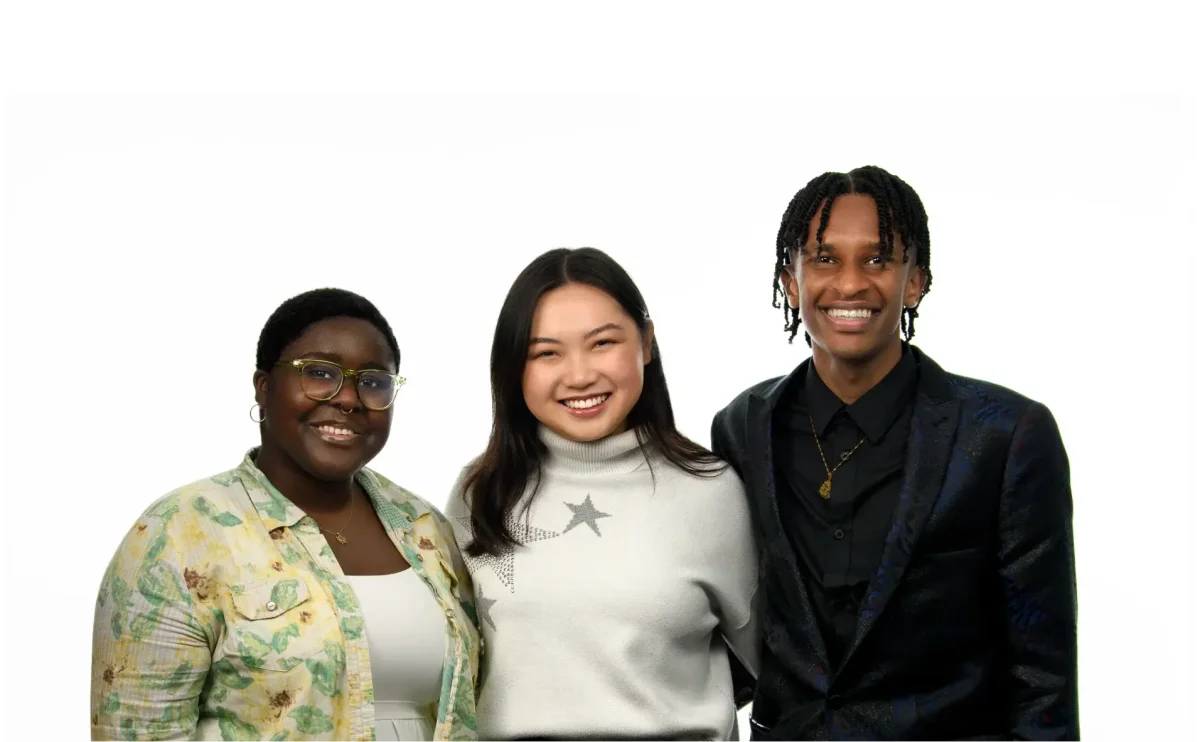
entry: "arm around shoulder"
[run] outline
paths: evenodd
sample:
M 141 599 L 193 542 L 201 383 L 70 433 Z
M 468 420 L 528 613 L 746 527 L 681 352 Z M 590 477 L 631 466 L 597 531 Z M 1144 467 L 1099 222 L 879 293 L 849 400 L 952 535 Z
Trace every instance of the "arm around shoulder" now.
M 1079 739 L 1077 683 L 1076 594 L 1072 524 L 1073 512 L 1068 459 L 1055 419 L 1045 406 L 1033 402 L 1017 424 L 1007 457 L 999 511 L 999 565 L 1006 603 L 1006 624 L 1010 663 L 1011 702 L 1010 715 L 1011 731 L 1015 739 Z

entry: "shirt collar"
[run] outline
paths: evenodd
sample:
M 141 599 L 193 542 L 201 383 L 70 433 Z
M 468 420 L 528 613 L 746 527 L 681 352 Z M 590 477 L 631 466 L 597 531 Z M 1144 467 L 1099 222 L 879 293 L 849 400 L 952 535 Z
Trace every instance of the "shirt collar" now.
M 256 465 L 255 460 L 259 450 L 257 447 L 247 452 L 242 462 L 235 471 L 243 483 L 251 501 L 268 531 L 281 527 L 292 527 L 307 515 L 275 488 Z
M 847 406 L 826 386 L 815 369 L 815 364 L 810 362 L 805 381 L 805 395 L 807 406 L 818 435 L 824 435 L 835 416 L 844 409 L 850 418 L 873 444 L 878 444 L 915 392 L 917 379 L 917 366 L 911 350 L 905 342 L 899 361 L 883 379 L 852 404 Z

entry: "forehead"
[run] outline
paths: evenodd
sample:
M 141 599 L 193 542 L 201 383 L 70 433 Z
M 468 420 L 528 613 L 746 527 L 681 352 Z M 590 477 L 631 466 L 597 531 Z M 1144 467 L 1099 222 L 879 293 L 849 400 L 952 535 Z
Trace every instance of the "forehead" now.
M 617 301 L 604 291 L 585 284 L 570 283 L 544 294 L 539 301 L 534 314 L 532 331 L 534 335 L 545 337 L 569 336 L 573 334 L 583 334 L 606 323 L 628 324 L 628 316 Z
M 860 244 L 873 244 L 879 242 L 879 221 L 876 201 L 871 196 L 862 194 L 845 194 L 835 198 L 823 236 L 823 243 L 831 245 L 848 247 Z M 818 208 L 809 226 L 806 244 L 814 243 L 820 223 L 820 215 L 824 207 L 824 201 Z
M 351 367 L 371 363 L 395 366 L 396 362 L 384 336 L 372 323 L 362 319 L 346 317 L 333 317 L 313 323 L 298 337 L 283 349 L 283 359 L 318 353 L 336 356 L 335 360 Z

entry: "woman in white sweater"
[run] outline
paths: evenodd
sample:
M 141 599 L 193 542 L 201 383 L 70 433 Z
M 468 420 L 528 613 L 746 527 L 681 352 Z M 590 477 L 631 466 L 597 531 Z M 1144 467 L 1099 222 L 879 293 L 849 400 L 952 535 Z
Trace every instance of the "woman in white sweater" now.
M 759 638 L 751 604 L 757 583 L 756 547 L 742 485 L 731 468 L 677 431 L 653 327 L 641 295 L 628 274 L 603 251 L 588 248 L 550 251 L 533 261 L 513 283 L 497 323 L 490 362 L 495 421 L 486 451 L 464 470 L 447 507 L 473 576 L 483 652 L 478 718 L 480 738 L 737 739 L 733 669 L 756 673 Z

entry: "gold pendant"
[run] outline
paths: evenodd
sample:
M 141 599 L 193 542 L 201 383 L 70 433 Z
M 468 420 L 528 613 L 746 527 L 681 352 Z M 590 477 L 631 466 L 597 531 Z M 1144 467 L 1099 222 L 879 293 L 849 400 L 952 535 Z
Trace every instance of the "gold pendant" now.
M 340 533 L 335 534 L 336 539 L 339 543 L 344 544 L 348 543 L 347 539 Z
M 829 499 L 831 495 L 831 477 L 829 477 L 820 485 L 819 492 L 820 496 L 824 499 Z

